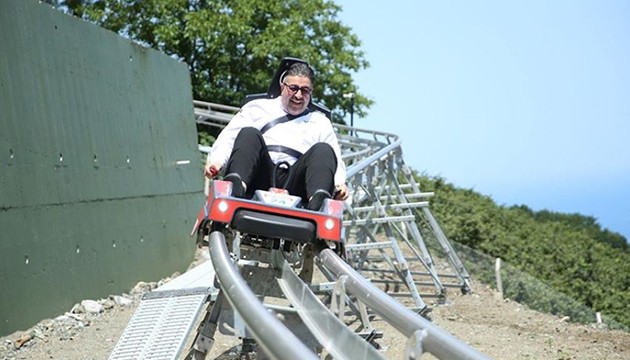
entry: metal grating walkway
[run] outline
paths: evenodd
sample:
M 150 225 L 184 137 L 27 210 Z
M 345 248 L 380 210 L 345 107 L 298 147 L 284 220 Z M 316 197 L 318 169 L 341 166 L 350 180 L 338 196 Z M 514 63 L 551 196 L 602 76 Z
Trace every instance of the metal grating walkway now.
M 210 286 L 214 279 L 214 271 L 211 264 L 209 261 L 184 274 L 154 291 L 144 295 L 139 305 L 110 356 L 109 360 L 170 359 L 177 359 L 181 353 L 188 337 L 195 324 L 197 318 L 209 296 L 216 294 L 217 290 Z

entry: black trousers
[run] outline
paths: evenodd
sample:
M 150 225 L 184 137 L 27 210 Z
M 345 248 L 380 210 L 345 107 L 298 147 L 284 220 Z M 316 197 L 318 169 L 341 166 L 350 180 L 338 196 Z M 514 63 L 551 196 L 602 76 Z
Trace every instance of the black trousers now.
M 275 166 L 271 159 L 262 134 L 257 128 L 247 127 L 241 130 L 236 138 L 232 152 L 223 172 L 224 176 L 233 173 L 237 173 L 247 185 L 246 196 L 251 197 L 258 188 L 266 190 L 274 185 L 280 188 L 284 187 L 293 195 L 302 197 L 305 204 L 317 190 L 324 190 L 332 195 L 334 191 L 334 176 L 337 166 L 337 159 L 331 146 L 326 143 L 316 143 L 289 168 Z

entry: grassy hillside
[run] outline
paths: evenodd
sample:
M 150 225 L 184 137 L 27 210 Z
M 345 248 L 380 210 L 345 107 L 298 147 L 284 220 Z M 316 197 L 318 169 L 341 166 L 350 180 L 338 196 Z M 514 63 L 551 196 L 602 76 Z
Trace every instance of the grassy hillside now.
M 542 303 L 543 310 L 563 314 L 579 307 L 571 299 L 601 313 L 626 327 L 630 328 L 630 290 L 630 249 L 624 237 L 601 227 L 594 218 L 577 214 L 562 214 L 545 210 L 536 212 L 523 205 L 510 207 L 498 205 L 489 197 L 468 189 L 458 188 L 441 178 L 415 174 L 424 191 L 435 191 L 435 196 L 431 202 L 432 210 L 450 240 L 486 254 L 492 258 L 499 257 L 518 269 L 547 284 L 550 288 L 568 295 L 565 299 L 546 299 L 547 293 L 544 289 L 532 288 L 529 282 L 511 277 L 506 286 L 509 290 L 505 294 L 516 300 Z M 574 310 L 572 318 L 579 318 Z

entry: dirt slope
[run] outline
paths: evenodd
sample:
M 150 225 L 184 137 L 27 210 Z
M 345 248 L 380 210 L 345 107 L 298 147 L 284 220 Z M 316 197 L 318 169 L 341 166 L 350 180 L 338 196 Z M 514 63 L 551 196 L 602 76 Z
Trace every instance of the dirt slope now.
M 554 316 L 538 313 L 512 301 L 499 299 L 496 293 L 481 284 L 474 284 L 474 293 L 470 295 L 460 295 L 454 292 L 448 294 L 448 304 L 435 307 L 431 315 L 432 322 L 482 352 L 495 359 L 553 359 L 557 360 L 580 359 L 630 359 L 630 334 L 598 327 L 573 324 Z M 158 284 L 139 284 L 127 297 L 132 300 L 129 305 L 118 304 L 112 300 L 100 301 L 107 309 L 97 314 L 81 313 L 68 315 L 52 320 L 45 320 L 29 330 L 18 332 L 0 339 L 0 359 L 52 359 L 75 360 L 106 359 L 111 352 L 138 304 L 142 293 Z M 390 359 L 404 359 L 406 338 L 385 323 L 377 320 L 373 324 L 385 334 L 379 342 L 386 357 Z M 235 338 L 218 336 L 209 359 L 238 359 L 239 340 Z M 428 353 L 422 359 L 434 359 Z

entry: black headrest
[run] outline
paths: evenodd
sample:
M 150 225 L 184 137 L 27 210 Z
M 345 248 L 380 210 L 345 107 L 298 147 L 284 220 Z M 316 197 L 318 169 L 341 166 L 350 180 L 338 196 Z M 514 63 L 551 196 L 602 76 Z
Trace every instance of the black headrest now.
M 250 101 L 255 99 L 266 98 L 272 99 L 278 97 L 280 94 L 280 77 L 295 63 L 302 63 L 310 66 L 306 61 L 296 58 L 290 57 L 286 57 L 281 60 L 280 64 L 273 77 L 266 93 L 246 95 L 243 105 Z M 312 98 L 311 99 L 308 108 L 312 111 L 319 111 L 325 114 L 330 120 L 331 116 L 331 111 L 323 105 L 318 103 L 313 103 Z
M 305 61 L 300 59 L 289 57 L 287 57 L 282 59 L 278 68 L 272 79 L 269 87 L 266 93 L 272 98 L 279 96 L 281 91 L 280 88 L 280 79 L 283 74 L 288 71 L 291 66 L 296 63 L 302 63 L 308 66 L 311 66 Z

